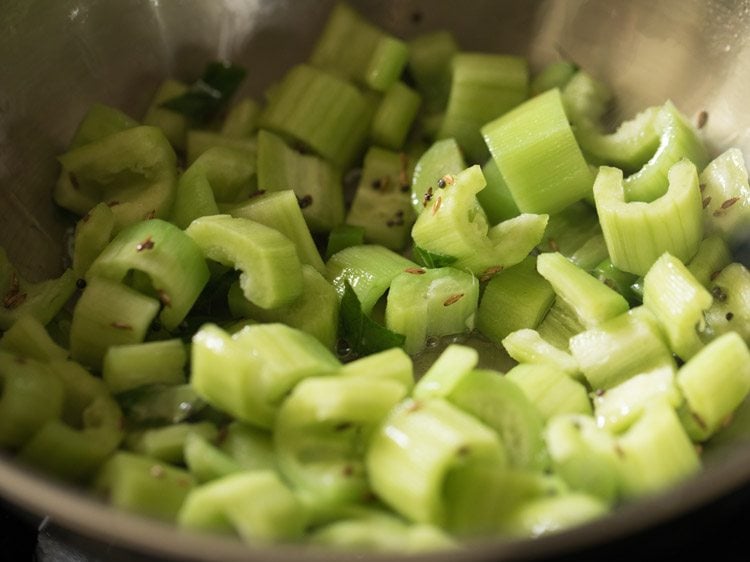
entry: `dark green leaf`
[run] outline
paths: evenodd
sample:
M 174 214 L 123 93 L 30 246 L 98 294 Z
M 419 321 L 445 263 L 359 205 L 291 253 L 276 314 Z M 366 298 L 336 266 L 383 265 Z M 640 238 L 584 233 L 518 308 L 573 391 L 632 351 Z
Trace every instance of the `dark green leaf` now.
M 416 260 L 422 265 L 428 268 L 436 268 L 445 267 L 450 265 L 457 261 L 457 257 L 433 253 L 414 245 L 413 253 Z
M 246 73 L 243 68 L 227 63 L 213 62 L 208 64 L 202 78 L 195 82 L 184 94 L 166 101 L 160 104 L 164 107 L 182 114 L 198 123 L 205 123 L 218 114 L 234 93 L 244 78 Z
M 405 336 L 393 332 L 382 326 L 363 313 L 360 301 L 348 281 L 345 284 L 345 291 L 341 302 L 340 313 L 340 337 L 347 342 L 353 352 L 360 356 L 368 355 L 394 347 L 400 347 L 404 344 Z

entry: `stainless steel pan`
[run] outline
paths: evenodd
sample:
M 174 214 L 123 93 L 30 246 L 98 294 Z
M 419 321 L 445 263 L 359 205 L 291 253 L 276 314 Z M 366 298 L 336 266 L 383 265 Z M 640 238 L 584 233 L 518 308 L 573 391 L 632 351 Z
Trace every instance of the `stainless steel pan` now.
M 80 118 L 91 104 L 98 101 L 121 107 L 136 117 L 142 114 L 157 84 L 167 75 L 192 80 L 208 60 L 228 58 L 249 68 L 248 91 L 257 94 L 291 64 L 306 57 L 332 4 L 325 0 L 0 0 L 0 242 L 31 280 L 59 273 L 64 253 L 64 219 L 49 196 L 57 170 L 55 156 L 64 150 Z M 463 0 L 351 0 L 353 4 L 379 24 L 404 37 L 439 27 L 454 30 L 463 48 L 529 55 L 535 67 L 564 55 L 613 86 L 623 118 L 648 105 L 660 104 L 670 97 L 687 116 L 709 111 L 705 135 L 713 150 L 737 145 L 750 157 L 750 115 L 746 101 L 750 88 L 750 0 L 561 0 L 557 1 Z M 74 490 L 34 474 L 6 459 L 0 459 L 0 494 L 17 505 L 91 539 L 125 546 L 133 551 L 184 559 L 231 560 L 299 560 L 317 556 L 291 547 L 252 549 L 229 540 L 181 533 L 171 527 L 115 511 Z M 621 508 L 608 517 L 571 531 L 532 541 L 492 541 L 471 547 L 465 554 L 466 561 L 546 556 L 610 540 L 683 514 L 750 482 L 750 447 L 739 443 L 719 452 L 699 476 L 666 494 Z M 431 556 L 429 560 L 452 560 L 453 555 Z

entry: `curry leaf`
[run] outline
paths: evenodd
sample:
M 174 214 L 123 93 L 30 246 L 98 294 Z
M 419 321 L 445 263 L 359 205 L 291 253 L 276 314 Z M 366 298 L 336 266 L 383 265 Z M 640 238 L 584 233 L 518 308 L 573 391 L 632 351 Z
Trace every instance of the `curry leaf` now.
M 245 70 L 238 66 L 222 62 L 213 62 L 208 64 L 202 77 L 188 88 L 186 92 L 181 95 L 163 102 L 161 106 L 185 115 L 197 123 L 205 123 L 218 114 L 235 92 L 245 76 Z

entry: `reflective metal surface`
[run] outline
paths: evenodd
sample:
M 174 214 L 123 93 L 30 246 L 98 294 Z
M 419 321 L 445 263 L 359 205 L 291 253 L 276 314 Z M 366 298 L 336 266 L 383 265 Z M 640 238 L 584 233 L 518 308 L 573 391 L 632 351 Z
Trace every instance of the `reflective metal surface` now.
M 258 94 L 291 64 L 306 57 L 332 3 L 325 0 L 0 0 L 0 243 L 29 277 L 39 279 L 59 272 L 64 252 L 64 214 L 52 204 L 50 194 L 57 171 L 55 156 L 63 151 L 85 110 L 95 101 L 116 105 L 139 118 L 162 77 L 195 78 L 207 60 L 226 57 L 249 68 L 247 91 Z M 527 54 L 536 67 L 565 55 L 614 87 L 622 118 L 670 97 L 687 116 L 706 110 L 710 114 L 704 135 L 715 151 L 734 144 L 750 156 L 750 116 L 745 99 L 750 89 L 750 1 L 557 0 L 553 1 L 463 0 L 352 0 L 352 4 L 396 34 L 407 37 L 426 30 L 442 28 L 454 30 L 463 49 Z M 169 527 L 112 510 L 65 487 L 56 485 L 0 458 L 0 492 L 10 500 L 89 537 L 128 546 L 133 550 L 177 558 L 216 560 L 296 560 L 324 557 L 290 548 L 252 550 L 231 541 L 184 534 Z M 534 541 L 479 543 L 466 553 L 465 560 L 489 560 L 546 555 L 604 541 L 675 516 L 750 481 L 750 449 L 738 446 L 692 481 L 665 495 L 622 508 L 607 518 L 572 531 Z M 429 560 L 450 560 L 454 555 L 431 556 Z

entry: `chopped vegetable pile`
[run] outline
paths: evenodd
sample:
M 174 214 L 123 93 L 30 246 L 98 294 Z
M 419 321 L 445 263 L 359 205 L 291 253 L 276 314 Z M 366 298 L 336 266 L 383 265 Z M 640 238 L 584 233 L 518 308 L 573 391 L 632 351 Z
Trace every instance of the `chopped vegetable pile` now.
M 668 489 L 700 471 L 703 445 L 722 432 L 750 391 L 750 274 L 732 250 L 750 236 L 750 188 L 742 153 L 733 148 L 711 160 L 700 135 L 706 114 L 695 127 L 672 102 L 648 108 L 609 134 L 601 122 L 614 100 L 607 86 L 569 61 L 555 62 L 534 75 L 523 57 L 461 51 L 449 31 L 430 32 L 407 43 L 374 26 L 345 4 L 336 5 L 311 55 L 268 88 L 263 101 L 234 97 L 245 71 L 228 63 L 212 63 L 193 85 L 166 80 L 140 123 L 112 107 L 96 105 L 85 115 L 61 161 L 53 200 L 77 216 L 71 266 L 57 279 L 29 284 L 0 250 L 0 445 L 22 462 L 90 489 L 116 507 L 173 522 L 187 529 L 236 535 L 250 543 L 295 542 L 333 548 L 410 552 L 450 548 L 477 537 L 527 537 L 553 532 L 596 518 L 627 502 Z M 487 341 L 514 360 L 512 369 L 483 357 L 470 342 Z M 445 347 L 425 373 L 416 372 L 414 360 Z

